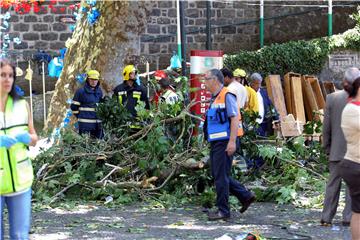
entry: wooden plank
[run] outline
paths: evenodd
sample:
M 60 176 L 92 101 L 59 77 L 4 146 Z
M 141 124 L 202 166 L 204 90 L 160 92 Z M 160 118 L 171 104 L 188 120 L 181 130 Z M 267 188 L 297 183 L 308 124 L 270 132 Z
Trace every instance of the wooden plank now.
M 292 75 L 292 73 L 287 73 L 286 75 L 285 73 L 284 80 L 285 98 L 286 107 L 288 114 L 293 113 L 292 106 L 292 102 L 291 86 L 291 82 L 290 82 Z
M 306 117 L 308 121 L 312 121 L 313 119 L 313 111 L 318 111 L 319 109 L 317 105 L 316 99 L 314 95 L 313 90 L 310 83 L 308 79 L 310 77 L 306 75 L 303 75 L 301 79 L 302 79 L 302 88 L 303 92 L 304 104 L 306 115 Z
M 330 81 L 323 81 L 325 82 L 321 82 L 324 90 L 323 93 L 325 99 L 326 101 L 326 95 L 330 94 L 336 91 L 336 89 L 334 83 Z
M 325 101 L 320 87 L 318 79 L 314 76 L 308 78 L 308 79 L 314 94 L 317 103 L 318 109 L 324 109 L 325 105 Z
M 280 120 L 286 116 L 287 116 L 287 112 L 285 102 L 282 85 L 280 77 L 280 75 L 270 75 L 265 78 L 265 79 L 267 90 L 269 96 L 280 116 Z
M 301 78 L 299 77 L 295 77 L 295 76 L 291 78 L 291 85 L 292 99 L 293 113 L 292 113 L 297 121 L 301 121 L 302 123 L 306 123 L 306 118 L 305 113 L 303 96 L 302 91 L 302 85 Z

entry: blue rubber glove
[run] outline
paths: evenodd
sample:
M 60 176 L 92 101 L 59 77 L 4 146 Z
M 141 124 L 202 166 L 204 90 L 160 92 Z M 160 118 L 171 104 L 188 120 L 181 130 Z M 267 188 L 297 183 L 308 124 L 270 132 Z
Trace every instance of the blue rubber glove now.
M 10 147 L 18 142 L 17 139 L 14 138 L 10 136 L 6 135 L 1 135 L 0 138 L 0 147 L 6 147 L 7 149 L 10 148 Z
M 29 133 L 27 132 L 24 132 L 17 134 L 15 137 L 17 141 L 23 143 L 27 145 L 29 145 L 31 141 L 31 137 Z

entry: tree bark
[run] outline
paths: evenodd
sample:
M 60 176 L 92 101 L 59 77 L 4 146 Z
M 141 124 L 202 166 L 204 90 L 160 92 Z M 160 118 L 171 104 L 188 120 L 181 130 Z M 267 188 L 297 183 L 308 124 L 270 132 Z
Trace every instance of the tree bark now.
M 87 21 L 86 12 L 77 23 L 75 30 L 71 39 L 66 42 L 67 52 L 64 61 L 64 67 L 60 77 L 56 84 L 54 94 L 51 101 L 47 123 L 45 127 L 46 129 L 58 127 L 65 117 L 66 110 L 70 106 L 66 103 L 67 99 L 72 99 L 75 90 L 82 86 L 75 81 L 78 74 L 85 73 L 91 69 L 97 69 L 101 74 L 103 90 L 107 91 L 112 89 L 122 81 L 122 70 L 125 65 L 130 63 L 137 64 L 140 62 L 140 34 L 144 32 L 146 22 L 149 9 L 151 2 L 141 1 L 98 1 L 96 7 L 100 12 L 100 16 L 97 22 L 91 27 Z M 86 0 L 81 0 L 81 6 L 86 6 Z

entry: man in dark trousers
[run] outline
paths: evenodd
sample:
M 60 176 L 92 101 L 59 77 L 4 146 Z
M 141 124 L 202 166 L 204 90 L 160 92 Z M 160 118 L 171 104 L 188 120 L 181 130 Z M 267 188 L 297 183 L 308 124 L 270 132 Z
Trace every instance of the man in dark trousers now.
M 323 128 L 323 146 L 328 157 L 329 161 L 329 171 L 330 173 L 326 188 L 323 211 L 322 210 L 321 225 L 324 226 L 331 226 L 334 215 L 335 216 L 339 200 L 342 179 L 339 170 L 339 165 L 346 152 L 346 142 L 341 127 L 341 115 L 344 108 L 348 101 L 348 95 L 346 91 L 342 90 L 343 91 L 338 91 L 328 95 L 326 99 L 326 104 L 324 113 Z M 360 76 L 359 68 L 350 68 L 345 71 L 343 86 L 345 88 L 353 83 L 356 78 Z M 350 197 L 347 189 L 346 188 L 345 203 L 345 207 L 343 211 L 343 225 L 349 226 L 351 217 L 351 210 Z
M 127 109 L 132 115 L 135 118 L 137 114 L 135 108 L 140 101 L 145 102 L 145 109 L 150 109 L 149 101 L 147 96 L 147 92 L 145 88 L 139 85 L 136 81 L 137 70 L 134 65 L 127 65 L 123 71 L 123 83 L 117 86 L 114 90 L 114 94 L 117 98 L 120 104 L 126 107 Z
M 97 118 L 96 109 L 97 105 L 101 100 L 103 96 L 100 86 L 100 73 L 95 70 L 90 70 L 87 74 L 87 78 L 84 87 L 77 90 L 73 98 L 71 105 L 71 109 L 73 113 L 76 117 L 78 121 L 79 130 L 79 134 L 88 134 L 95 138 L 103 138 L 103 130 L 101 120 Z
M 236 149 L 237 138 L 243 135 L 243 129 L 239 124 L 240 114 L 235 95 L 229 92 L 227 88 L 223 87 L 224 77 L 219 69 L 213 69 L 205 74 L 205 86 L 207 90 L 211 92 L 212 96 L 210 106 L 206 114 L 205 132 L 210 145 L 210 156 L 211 172 L 214 179 L 217 196 L 216 203 L 218 210 L 214 212 L 210 212 L 208 218 L 212 221 L 230 218 L 229 193 L 237 197 L 242 204 L 241 213 L 245 212 L 248 208 L 255 200 L 255 196 L 237 181 L 230 177 L 233 155 Z

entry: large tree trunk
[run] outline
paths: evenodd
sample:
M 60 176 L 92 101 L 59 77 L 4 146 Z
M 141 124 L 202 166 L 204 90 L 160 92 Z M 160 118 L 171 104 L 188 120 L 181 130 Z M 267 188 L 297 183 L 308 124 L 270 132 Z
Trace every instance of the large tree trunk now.
M 122 81 L 122 70 L 124 65 L 130 63 L 137 63 L 140 52 L 140 34 L 144 31 L 147 18 L 147 12 L 150 2 L 140 1 L 99 1 L 96 5 L 101 14 L 97 22 L 92 26 L 89 25 L 86 18 L 86 13 L 78 22 L 72 38 L 67 41 L 66 45 L 68 49 L 65 57 L 63 70 L 59 79 L 55 87 L 55 91 L 51 101 L 46 128 L 51 128 L 58 127 L 62 121 L 68 108 L 67 99 L 72 98 L 75 90 L 80 87 L 75 78 L 79 73 L 85 73 L 91 69 L 95 69 L 99 71 L 104 81 L 111 89 Z M 82 0 L 81 4 L 86 6 L 86 1 Z

